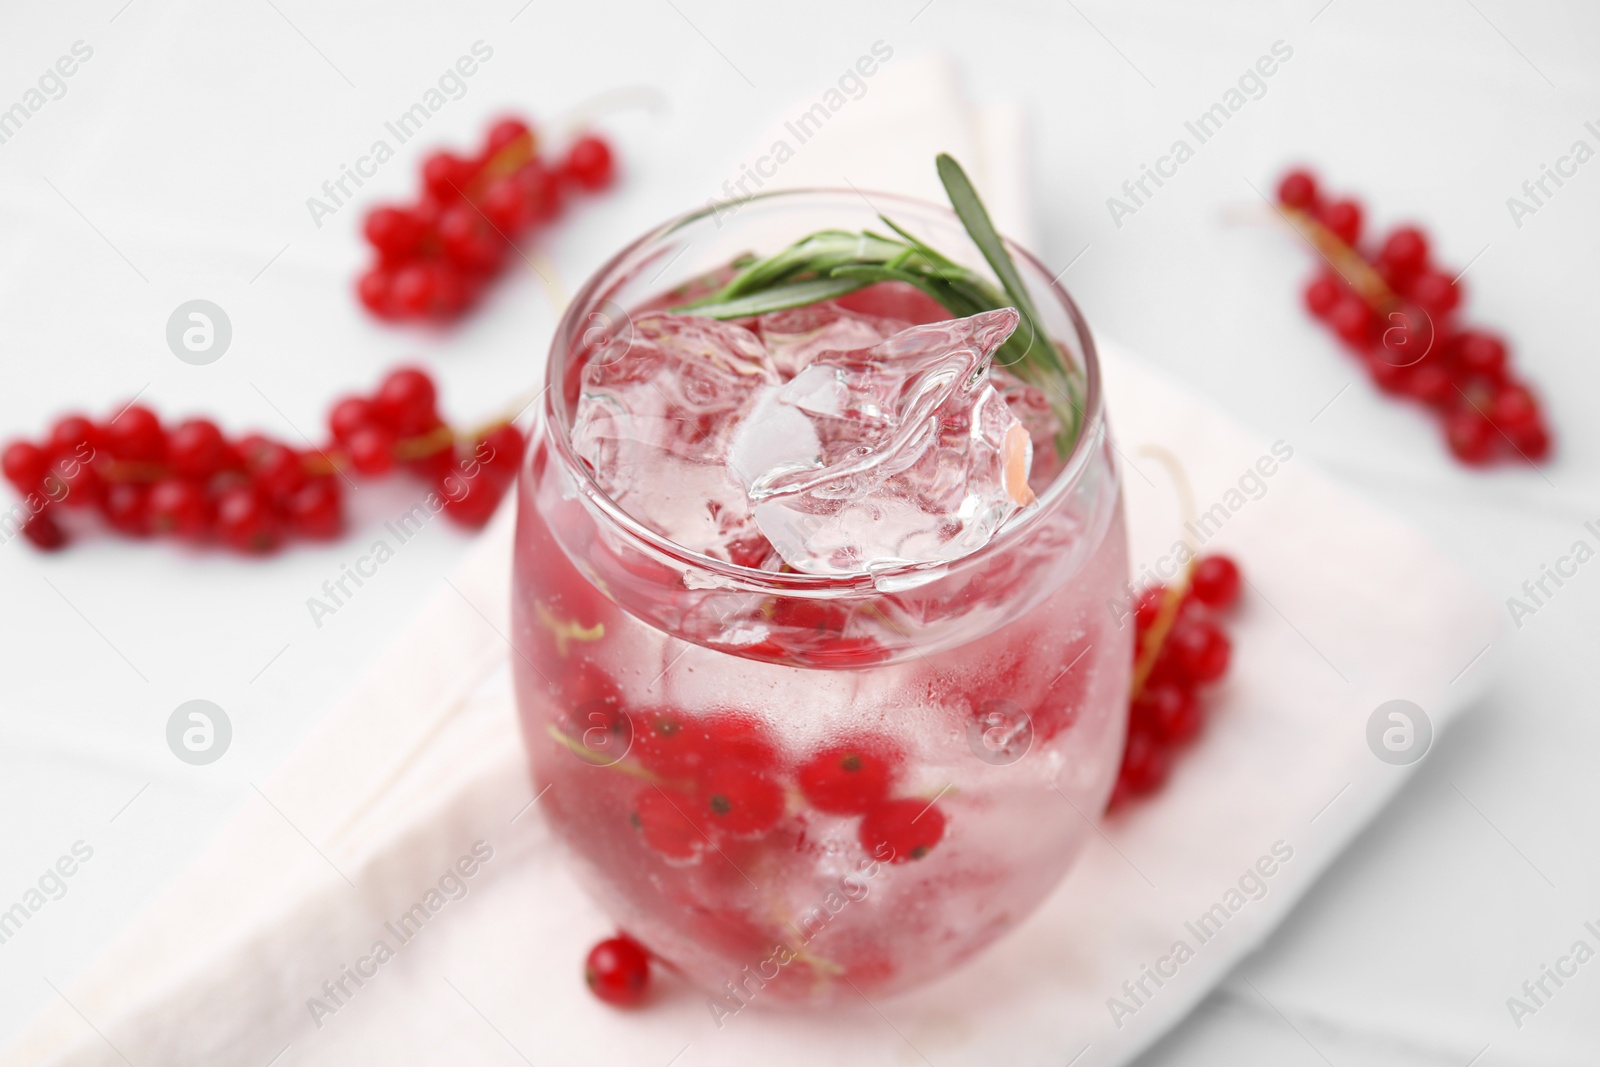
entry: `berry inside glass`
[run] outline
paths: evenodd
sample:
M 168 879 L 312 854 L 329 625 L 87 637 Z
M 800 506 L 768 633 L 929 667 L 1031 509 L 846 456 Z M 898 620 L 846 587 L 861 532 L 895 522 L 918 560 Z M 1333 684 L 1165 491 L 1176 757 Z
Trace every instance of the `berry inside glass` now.
M 1022 316 L 996 298 L 981 246 L 950 210 L 897 197 L 808 190 L 769 195 L 675 219 L 622 251 L 584 286 L 555 334 L 541 414 L 521 476 L 513 606 L 520 720 L 542 809 L 590 892 L 629 935 L 731 1011 L 743 1004 L 800 1005 L 896 992 L 939 978 L 1023 920 L 1059 883 L 1103 812 L 1121 760 L 1133 640 L 1107 608 L 1127 582 L 1127 545 L 1091 336 L 1068 297 L 1025 251 L 1006 246 L 1034 306 Z M 732 291 L 794 248 L 818 256 L 783 285 L 817 280 L 815 288 Z M 862 251 L 890 260 L 902 238 L 913 250 L 886 269 L 921 272 L 913 285 L 870 264 L 830 276 L 814 270 Z M 989 293 L 994 306 L 956 315 L 929 290 L 970 311 L 960 294 Z M 778 292 L 824 296 L 765 312 Z

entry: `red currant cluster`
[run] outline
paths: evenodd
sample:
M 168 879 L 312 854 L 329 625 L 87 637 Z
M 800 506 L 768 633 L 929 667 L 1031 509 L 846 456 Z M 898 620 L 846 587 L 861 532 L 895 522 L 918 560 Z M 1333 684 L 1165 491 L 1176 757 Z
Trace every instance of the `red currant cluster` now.
M 607 765 L 645 784 L 634 787 L 622 807 L 643 848 L 676 867 L 698 863 L 708 852 L 758 844 L 760 839 L 792 831 L 784 847 L 804 842 L 806 809 L 791 810 L 791 794 L 824 815 L 859 818 L 855 835 L 866 854 L 888 863 L 905 863 L 923 859 L 943 840 L 948 822 L 936 799 L 895 793 L 906 759 L 889 738 L 865 733 L 838 741 L 795 762 L 786 760 L 777 744 L 757 721 L 734 713 L 689 718 L 663 709 L 629 717 L 611 688 L 594 673 L 579 668 L 580 687 L 592 695 L 579 704 L 572 731 L 553 731 L 562 745 L 583 756 L 598 751 L 623 751 L 626 758 Z M 636 1005 L 643 997 L 649 975 L 649 953 L 625 935 L 599 943 L 590 953 L 585 976 L 596 997 L 617 1005 Z M 601 743 L 588 735 L 597 729 L 606 735 Z M 578 721 L 589 726 L 580 740 Z
M 98 510 L 111 529 L 128 536 L 168 535 L 191 542 L 218 543 L 245 553 L 270 553 L 288 539 L 332 539 L 343 531 L 342 470 L 380 476 L 400 465 L 432 481 L 444 512 L 467 526 L 485 523 L 516 472 L 525 442 L 516 427 L 504 423 L 460 438 L 437 416 L 435 385 L 424 371 L 405 367 L 388 374 L 372 397 L 349 397 L 336 404 L 329 419 L 334 441 L 320 449 L 301 450 L 257 433 L 231 440 L 209 419 L 193 418 L 168 427 L 150 409 L 132 403 L 101 424 L 75 413 L 58 419 L 43 442 L 13 441 L 2 454 L 4 475 L 24 497 L 21 532 L 40 549 L 60 549 L 68 539 L 58 519 L 63 510 Z
M 365 220 L 365 235 L 377 253 L 377 261 L 358 281 L 359 298 L 372 312 L 387 319 L 452 318 L 473 304 L 487 282 L 498 273 L 514 240 L 533 226 L 548 223 L 560 214 L 564 191 L 573 187 L 594 192 L 609 185 L 614 175 L 612 152 L 604 140 L 590 134 L 577 139 L 554 168 L 539 156 L 536 136 L 526 122 L 510 117 L 491 126 L 480 154 L 467 158 L 444 150 L 428 156 L 422 168 L 423 195 L 413 207 L 377 207 Z
M 1152 794 L 1165 783 L 1174 754 L 1196 738 L 1204 725 L 1204 710 L 1195 689 L 1218 681 L 1228 670 L 1232 644 L 1215 617 L 1237 603 L 1242 579 L 1237 565 L 1227 556 L 1213 555 L 1195 560 L 1180 583 L 1153 586 L 1142 593 L 1135 605 L 1136 654 L 1128 733 L 1120 772 L 1109 807 L 1115 808 L 1135 797 Z
M 829 746 L 796 766 L 785 767 L 778 748 L 754 721 L 732 714 L 690 721 L 665 712 L 648 715 L 634 737 L 632 755 L 653 780 L 635 794 L 629 816 L 646 847 L 673 862 L 693 862 L 704 850 L 722 840 L 758 837 L 776 828 L 787 816 L 785 779 L 795 781 L 801 796 L 820 812 L 861 817 L 857 837 L 866 852 L 897 864 L 923 858 L 943 839 L 946 819 L 942 811 L 924 797 L 891 797 L 904 757 L 888 739 L 865 735 Z
M 1492 333 L 1460 326 L 1455 318 L 1463 296 L 1460 282 L 1430 260 L 1428 236 L 1414 226 L 1399 226 L 1365 252 L 1360 247 L 1364 211 L 1355 199 L 1325 200 L 1312 173 L 1298 169 L 1285 176 L 1277 189 L 1281 208 L 1326 259 L 1328 265 L 1305 289 L 1306 306 L 1358 354 L 1379 389 L 1423 403 L 1440 416 L 1450 450 L 1465 463 L 1481 466 L 1498 458 L 1542 459 L 1550 452 L 1551 440 L 1535 395 L 1510 370 L 1505 342 Z

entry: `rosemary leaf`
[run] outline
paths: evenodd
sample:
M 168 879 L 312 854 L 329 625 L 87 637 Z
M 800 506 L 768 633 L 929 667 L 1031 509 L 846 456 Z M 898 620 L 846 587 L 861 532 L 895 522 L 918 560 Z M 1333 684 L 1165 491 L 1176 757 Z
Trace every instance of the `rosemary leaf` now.
M 849 277 L 823 277 L 781 284 L 729 300 L 716 299 L 673 310 L 724 320 L 744 318 L 807 305 L 835 298 L 862 288 L 870 282 Z
M 1020 313 L 1037 324 L 1039 317 L 1021 277 L 969 179 L 958 163 L 949 154 L 941 153 L 935 158 L 938 171 L 954 210 Z

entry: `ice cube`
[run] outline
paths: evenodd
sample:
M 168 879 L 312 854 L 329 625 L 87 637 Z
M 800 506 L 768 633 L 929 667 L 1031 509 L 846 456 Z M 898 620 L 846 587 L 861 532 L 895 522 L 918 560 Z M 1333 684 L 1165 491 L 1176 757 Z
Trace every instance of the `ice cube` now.
M 777 461 L 749 480 L 756 524 L 786 563 L 800 572 L 820 574 L 858 574 L 905 563 L 951 561 L 976 550 L 1034 497 L 1027 483 L 1032 450 L 1028 433 L 987 379 L 993 353 L 1018 326 L 1017 311 L 1008 308 L 906 329 L 864 350 L 825 353 L 762 402 L 764 407 L 793 409 L 780 418 L 751 419 L 736 435 L 741 456 L 777 456 Z M 807 418 L 813 434 L 804 437 L 792 429 L 795 411 Z
M 800 409 L 782 398 L 780 387 L 766 386 L 761 389 L 734 433 L 727 456 L 728 467 L 747 491 L 758 478 L 780 467 L 792 465 L 808 466 L 814 464 L 821 451 L 821 442 L 810 418 Z
M 791 378 L 803 371 L 817 356 L 826 351 L 847 352 L 871 347 L 884 339 L 909 327 L 909 322 L 851 311 L 832 301 L 761 315 L 755 321 L 754 330 L 761 338 L 776 369 L 784 378 Z
M 629 515 L 683 547 L 744 565 L 755 565 L 768 549 L 754 523 L 744 484 L 733 475 L 726 461 L 734 429 L 764 390 L 774 388 L 780 380 L 759 339 L 744 327 L 703 317 L 652 312 L 633 319 L 630 343 L 585 365 L 572 435 L 575 450 L 590 466 L 600 487 Z

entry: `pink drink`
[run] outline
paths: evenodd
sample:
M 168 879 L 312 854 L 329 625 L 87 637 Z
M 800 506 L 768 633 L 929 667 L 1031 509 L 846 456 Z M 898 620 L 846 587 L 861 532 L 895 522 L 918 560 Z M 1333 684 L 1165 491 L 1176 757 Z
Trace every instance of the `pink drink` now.
M 604 494 L 574 450 L 570 432 L 585 361 L 624 327 L 620 307 L 660 306 L 659 294 L 748 250 L 766 253 L 820 226 L 870 225 L 874 220 L 854 194 L 792 193 L 747 202 L 732 225 L 708 212 L 673 223 L 619 254 L 579 295 L 554 340 L 545 405 L 520 486 L 514 605 L 517 685 L 523 731 L 544 815 L 568 847 L 582 881 L 622 928 L 711 994 L 718 1017 L 745 1004 L 810 1004 L 896 992 L 941 976 L 1025 918 L 1061 880 L 1105 806 L 1121 756 L 1132 643 L 1107 610 L 1127 579 L 1127 549 L 1116 476 L 1108 454 L 1092 343 L 1074 307 L 1030 256 L 1012 249 L 1048 331 L 1086 380 L 1084 428 L 1070 456 L 1054 456 L 1050 434 L 1034 430 L 1033 505 L 983 547 L 951 562 L 894 568 L 871 575 L 798 574 L 750 559 L 722 560 L 682 548 L 626 514 Z M 980 262 L 950 213 L 909 200 L 873 199 L 952 258 Z M 879 284 L 842 300 L 856 311 L 919 323 L 952 317 L 913 291 Z

